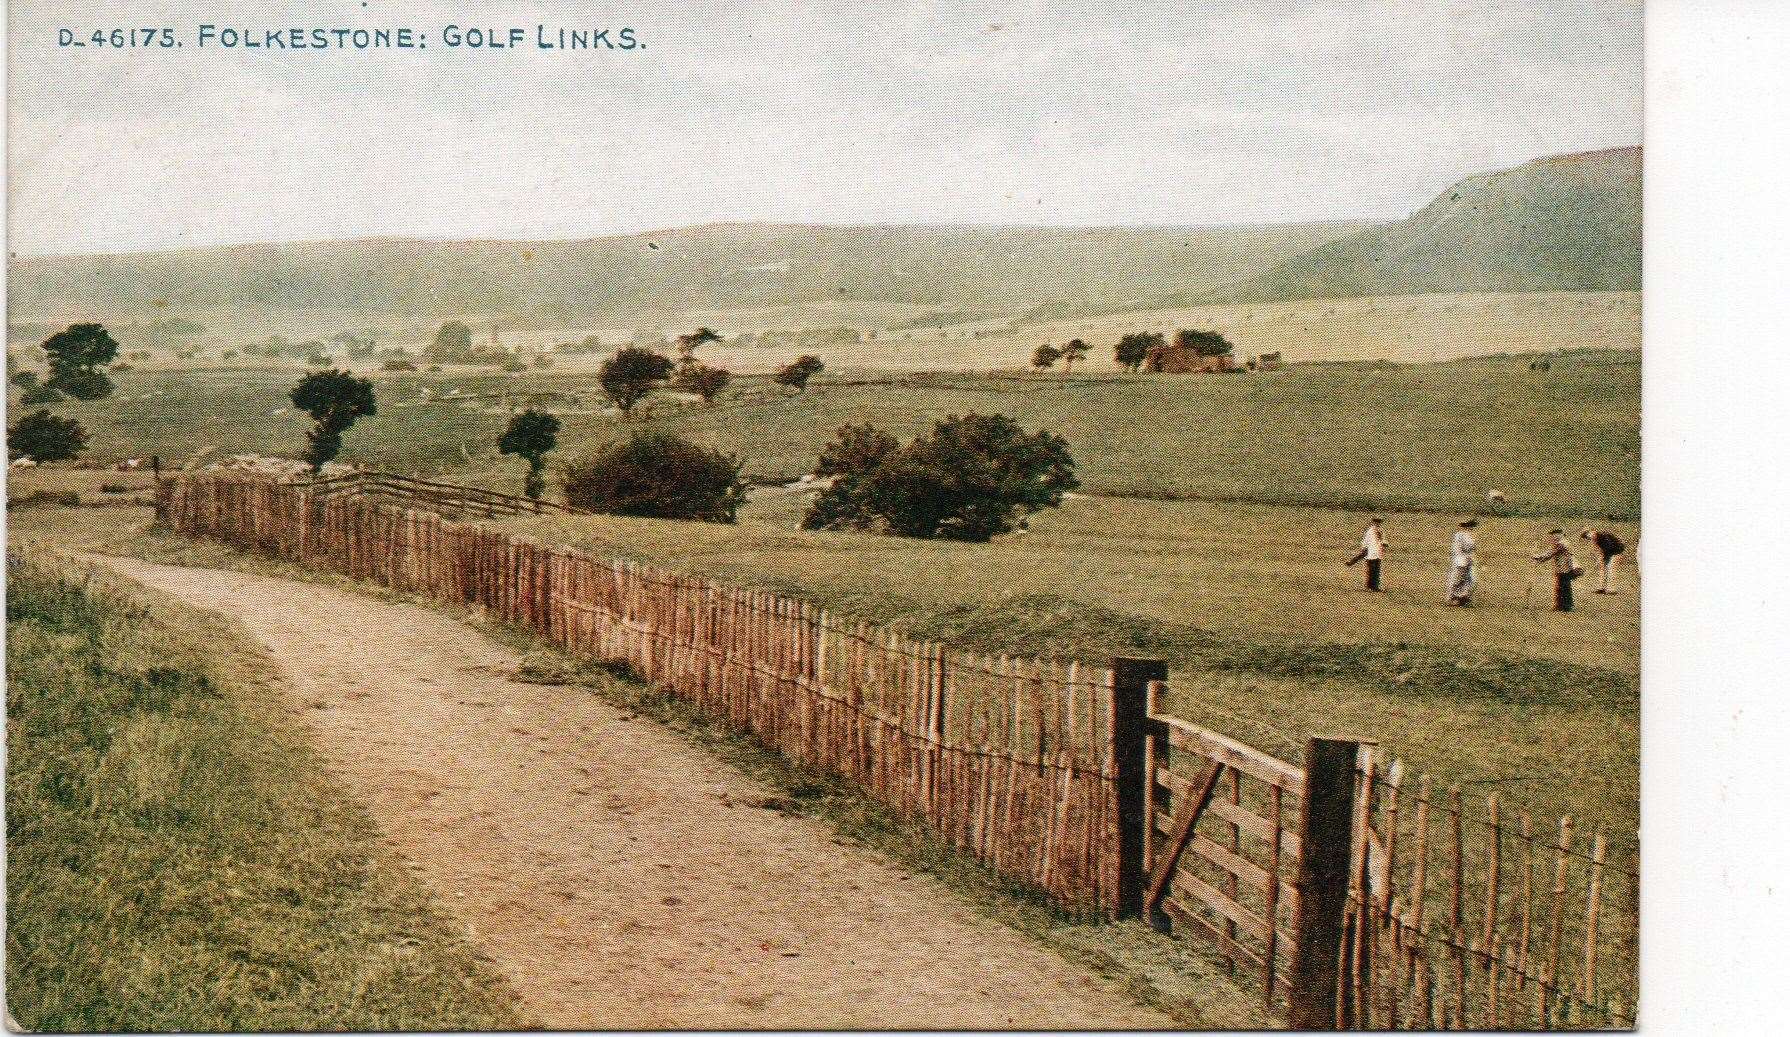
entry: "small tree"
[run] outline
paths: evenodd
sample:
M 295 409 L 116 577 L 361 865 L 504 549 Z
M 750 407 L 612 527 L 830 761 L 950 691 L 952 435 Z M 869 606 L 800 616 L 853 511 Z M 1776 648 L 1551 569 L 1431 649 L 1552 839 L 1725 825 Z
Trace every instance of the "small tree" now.
M 361 417 L 376 415 L 374 388 L 370 380 L 341 370 L 332 369 L 305 375 L 290 392 L 292 405 L 312 415 L 313 427 L 307 434 L 308 446 L 305 458 L 315 474 L 341 451 L 341 435 Z
M 1031 366 L 1035 369 L 1041 371 L 1048 370 L 1054 366 L 1058 359 L 1062 357 L 1063 351 L 1049 343 L 1039 345 L 1031 357 Z
M 1147 358 L 1150 351 L 1161 347 L 1166 343 L 1162 334 L 1154 332 L 1135 332 L 1124 335 L 1114 348 L 1115 362 L 1124 369 L 1133 372 L 1138 371 Z
M 1215 357 L 1232 355 L 1234 346 L 1221 333 L 1194 329 L 1182 329 L 1176 335 L 1176 347 L 1184 349 L 1192 349 L 1199 357 Z
M 707 405 L 713 406 L 716 398 L 730 383 L 732 376 L 728 371 L 698 362 L 694 362 L 680 369 L 674 381 L 674 386 L 682 391 L 689 392 L 701 397 Z
M 643 433 L 593 456 L 567 464 L 562 481 L 568 503 L 577 508 L 618 515 L 733 523 L 744 494 L 739 460 L 669 435 Z
M 1074 363 L 1086 357 L 1092 347 L 1082 339 L 1077 338 L 1071 340 L 1062 347 L 1061 356 L 1063 361 L 1065 374 L 1069 374 Z
M 39 385 L 39 375 L 34 370 L 24 369 L 15 371 L 10 376 L 10 382 L 24 390 L 29 390 Z
M 695 355 L 698 348 L 709 343 L 722 341 L 722 336 L 711 328 L 704 326 L 693 332 L 679 336 L 677 340 L 678 348 L 679 365 L 686 368 L 694 366 L 696 362 Z
M 498 445 L 500 453 L 522 456 L 529 465 L 523 489 L 525 497 L 538 500 L 544 489 L 543 473 L 546 454 L 556 448 L 561 423 L 556 417 L 530 408 L 513 416 Z
M 94 400 L 105 398 L 113 392 L 113 384 L 101 369 L 117 357 L 118 345 L 103 326 L 97 323 L 76 323 L 50 337 L 41 345 L 49 359 L 50 376 L 46 384 L 77 399 Z
M 1079 485 L 1065 440 L 1048 432 L 1028 434 L 1006 415 L 968 415 L 940 420 L 929 435 L 892 450 L 892 438 L 867 426 L 842 429 L 833 447 L 823 454 L 821 469 L 840 478 L 818 496 L 803 520 L 803 528 L 860 528 L 907 536 L 984 542 L 1011 529 L 1033 511 L 1060 504 L 1063 494 Z
M 637 347 L 629 347 L 621 350 L 604 362 L 599 372 L 599 381 L 605 393 L 620 409 L 624 416 L 630 415 L 639 402 L 670 377 L 673 371 L 673 364 L 668 358 L 654 351 Z
M 7 440 L 10 457 L 15 458 L 24 457 L 40 463 L 74 458 L 85 448 L 87 440 L 86 431 L 79 421 L 55 415 L 45 409 L 40 409 L 21 418 L 7 430 Z
M 777 384 L 803 391 L 812 377 L 824 370 L 825 366 L 818 356 L 804 354 L 780 369 L 774 379 Z
M 465 324 L 457 320 L 450 320 L 441 325 L 433 341 L 424 349 L 424 356 L 428 359 L 449 362 L 463 361 L 471 354 L 471 329 Z

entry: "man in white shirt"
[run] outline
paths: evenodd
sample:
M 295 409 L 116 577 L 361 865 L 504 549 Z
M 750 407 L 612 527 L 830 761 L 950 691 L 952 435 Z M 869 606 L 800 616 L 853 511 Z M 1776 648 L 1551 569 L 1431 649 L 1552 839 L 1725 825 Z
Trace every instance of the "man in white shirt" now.
M 1374 516 L 1363 534 L 1360 551 L 1346 563 L 1349 567 L 1361 561 L 1366 560 L 1366 590 L 1373 592 L 1381 591 L 1381 570 L 1384 551 L 1386 544 L 1382 530 L 1383 518 Z
M 1477 543 L 1472 531 L 1477 525 L 1476 518 L 1460 522 L 1451 542 L 1451 567 L 1448 586 L 1449 605 L 1465 607 L 1471 605 L 1471 598 L 1477 583 L 1476 572 L 1476 556 Z

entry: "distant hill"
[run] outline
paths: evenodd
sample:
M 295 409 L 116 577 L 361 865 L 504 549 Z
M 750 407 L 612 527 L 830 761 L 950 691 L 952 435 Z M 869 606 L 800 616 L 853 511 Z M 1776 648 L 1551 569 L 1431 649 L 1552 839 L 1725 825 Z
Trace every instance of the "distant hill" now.
M 1633 147 L 1536 159 L 1515 168 L 1471 177 L 1458 183 L 1406 220 L 1360 230 L 1209 294 L 1195 289 L 1171 295 L 1169 302 L 1246 302 L 1456 292 L 1586 291 L 1637 290 L 1641 287 L 1642 151 Z
M 844 226 L 722 224 L 576 241 L 504 242 L 379 239 L 247 246 L 122 255 L 13 258 L 9 264 L 10 320 L 15 323 L 88 317 L 125 321 L 201 309 L 354 311 L 419 319 L 500 314 L 556 323 L 697 310 L 731 310 L 819 303 L 892 303 L 926 307 L 947 315 L 1022 315 L 1029 320 L 1211 303 L 1459 292 L 1638 290 L 1641 266 L 1641 151 L 1629 148 L 1547 158 L 1465 179 L 1403 221 L 1241 227 L 1099 228 Z
M 117 318 L 195 308 L 351 310 L 422 317 L 503 313 L 567 321 L 642 312 L 766 307 L 805 303 L 863 301 L 906 303 L 952 311 L 1019 311 L 1043 305 L 1110 306 L 1149 300 L 1188 287 L 1203 291 L 1264 271 L 1317 245 L 1363 228 L 1362 222 L 1261 227 L 1181 228 L 1034 228 L 715 225 L 588 240 L 531 242 L 374 240 L 248 246 L 109 256 L 23 257 L 10 261 L 10 318 L 17 321 L 86 314 Z

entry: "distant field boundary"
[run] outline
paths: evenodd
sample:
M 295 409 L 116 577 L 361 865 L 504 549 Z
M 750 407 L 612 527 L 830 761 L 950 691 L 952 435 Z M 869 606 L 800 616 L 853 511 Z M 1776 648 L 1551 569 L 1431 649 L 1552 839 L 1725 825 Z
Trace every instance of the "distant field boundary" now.
M 326 499 L 344 495 L 379 500 L 392 504 L 451 515 L 477 515 L 489 518 L 548 513 L 577 515 L 588 513 L 565 504 L 541 499 L 516 496 L 479 488 L 421 479 L 383 471 L 367 470 L 312 481 L 304 484 L 317 498 Z
M 1488 820 L 1466 815 L 1457 787 L 1445 798 L 1394 760 L 1382 765 L 1374 740 L 1310 738 L 1300 766 L 1155 709 L 1168 674 L 1159 660 L 1115 659 L 1110 667 L 968 654 L 863 623 L 845 622 L 804 601 L 540 543 L 415 507 L 443 502 L 490 516 L 521 502 L 534 511 L 547 503 L 371 472 L 337 479 L 301 484 L 234 474 L 187 474 L 157 484 L 156 517 L 167 527 L 399 590 L 485 610 L 572 653 L 625 665 L 647 682 L 760 739 L 794 761 L 847 779 L 1000 873 L 1041 890 L 1064 909 L 1141 916 L 1202 939 L 1260 978 L 1260 995 L 1299 1028 L 1632 1026 L 1636 991 L 1634 843 L 1593 837 L 1590 852 L 1574 846 L 1570 817 L 1553 844 L 1532 830 L 1529 816 L 1488 801 Z

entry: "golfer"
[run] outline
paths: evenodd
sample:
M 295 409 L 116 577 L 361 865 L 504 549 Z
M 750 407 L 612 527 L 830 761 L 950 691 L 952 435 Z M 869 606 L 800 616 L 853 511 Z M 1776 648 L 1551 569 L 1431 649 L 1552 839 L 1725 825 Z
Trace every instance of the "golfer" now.
M 1555 575 L 1555 593 L 1554 610 L 1560 612 L 1572 612 L 1574 607 L 1572 583 L 1583 574 L 1567 546 L 1562 529 L 1554 529 L 1549 532 L 1550 546 L 1540 554 L 1532 556 L 1533 560 L 1539 563 L 1553 562 Z
M 1592 541 L 1601 558 L 1600 587 L 1594 592 L 1602 594 L 1614 593 L 1610 587 L 1612 568 L 1617 557 L 1626 551 L 1626 545 L 1614 532 L 1586 528 L 1581 531 L 1580 538 Z
M 1451 567 L 1448 584 L 1448 603 L 1453 606 L 1468 607 L 1477 584 L 1476 540 L 1472 531 L 1477 527 L 1477 519 L 1470 519 L 1460 522 L 1451 542 Z
M 1383 555 L 1386 544 L 1382 531 L 1383 517 L 1373 517 L 1363 534 L 1360 551 L 1345 564 L 1351 567 L 1358 562 L 1366 560 L 1366 590 L 1373 592 L 1381 592 L 1381 576 Z

